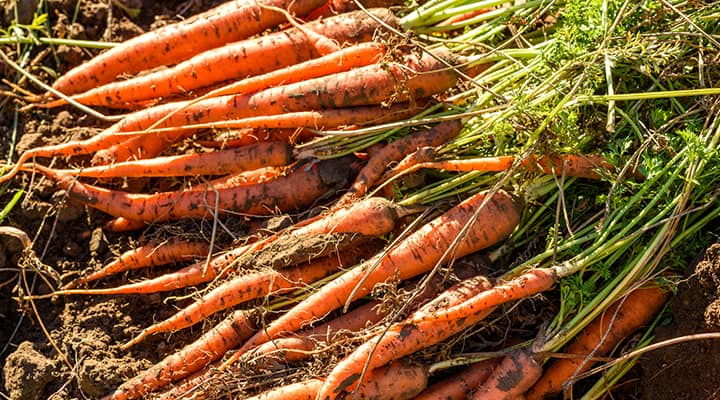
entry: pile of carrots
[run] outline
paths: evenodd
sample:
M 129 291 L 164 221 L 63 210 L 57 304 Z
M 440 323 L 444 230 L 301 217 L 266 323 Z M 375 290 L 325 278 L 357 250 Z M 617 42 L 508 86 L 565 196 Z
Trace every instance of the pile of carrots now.
M 107 230 L 131 231 L 185 218 L 225 219 L 240 215 L 252 221 L 284 212 L 299 215 L 295 223 L 273 233 L 258 229 L 241 244 L 220 252 L 206 243 L 172 240 L 132 249 L 101 269 L 67 283 L 52 296 L 157 293 L 208 284 L 203 296 L 168 319 L 147 327 L 120 347 L 124 351 L 150 337 L 186 328 L 224 311 L 227 318 L 199 338 L 117 388 L 106 399 L 139 399 L 154 393 L 161 398 L 213 398 L 214 379 L 232 374 L 250 382 L 249 372 L 301 363 L 328 348 L 337 356 L 321 372 L 287 384 L 266 384 L 253 399 L 494 399 L 539 398 L 568 389 L 562 385 L 589 368 L 594 358 L 608 355 L 618 343 L 652 320 L 667 299 L 667 291 L 658 285 L 637 289 L 598 316 L 563 352 L 578 355 L 559 360 L 527 343 L 468 365 L 463 372 L 435 375 L 413 355 L 458 337 L 504 306 L 554 289 L 569 271 L 538 267 L 513 276 L 489 276 L 486 271 L 470 270 L 459 261 L 481 251 L 501 248 L 522 222 L 528 207 L 522 195 L 500 186 L 430 205 L 398 204 L 390 190 L 378 195 L 372 190 L 422 168 L 461 171 L 513 172 L 596 181 L 616 172 L 612 163 L 599 156 L 557 154 L 445 160 L 419 156 L 452 141 L 464 128 L 465 118 L 447 118 L 406 131 L 405 135 L 358 152 L 329 159 L 299 157 L 298 145 L 315 141 L 326 130 L 345 132 L 411 118 L 432 107 L 450 112 L 455 105 L 442 103 L 455 89 L 489 66 L 439 46 L 428 47 L 393 39 L 393 32 L 405 28 L 388 8 L 353 9 L 357 3 L 319 0 L 231 1 L 188 20 L 134 38 L 65 73 L 34 108 L 54 108 L 78 103 L 127 113 L 89 139 L 29 149 L 0 178 L 3 183 L 23 172 L 39 173 L 67 192 L 70 199 L 110 215 Z M 157 278 L 111 288 L 82 288 L 97 280 L 138 268 L 197 261 Z M 375 293 L 389 283 L 413 294 L 398 310 L 385 308 Z M 119 178 L 144 179 L 168 190 L 152 193 L 133 193 L 112 185 Z M 175 153 L 183 140 L 198 144 L 194 153 Z M 63 158 L 69 165 L 63 169 L 47 166 L 50 158 Z M 189 184 L 171 188 L 176 177 L 187 177 Z M 272 310 L 256 307 L 258 298 L 276 306 Z M 229 135 L 213 136 L 217 129 L 233 129 Z M 80 164 L 83 155 L 92 155 L 91 165 Z M 299 241 L 314 244 L 304 249 L 293 248 Z M 441 24 L 458 23 L 457 16 Z M 280 302 L 290 295 L 295 303 Z

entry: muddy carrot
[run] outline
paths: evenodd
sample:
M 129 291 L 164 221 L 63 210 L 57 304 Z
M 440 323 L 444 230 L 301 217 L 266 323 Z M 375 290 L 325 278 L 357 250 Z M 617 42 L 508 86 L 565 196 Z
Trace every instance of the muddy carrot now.
M 278 0 L 265 0 L 261 2 L 242 0 L 229 2 L 185 20 L 141 35 L 131 39 L 118 46 L 103 53 L 66 73 L 53 84 L 53 88 L 67 95 L 79 93 L 114 80 L 121 74 L 132 74 L 155 67 L 175 64 L 200 52 L 250 37 L 285 21 L 286 17 L 281 13 L 262 7 L 263 4 L 285 9 L 296 15 L 304 15 L 323 4 L 323 0 L 306 0 L 300 1 Z
M 474 392 L 472 398 L 474 400 L 513 400 L 522 398 L 522 394 L 538 380 L 542 373 L 542 366 L 535 359 L 532 353 L 524 349 L 518 349 L 511 352 L 500 360 L 499 363 L 492 373 Z
M 111 232 L 126 232 L 138 230 L 142 229 L 148 226 L 147 222 L 141 221 L 133 220 L 121 217 L 116 217 L 106 223 L 104 226 L 105 229 Z
M 218 312 L 244 302 L 270 295 L 280 294 L 303 286 L 316 281 L 341 268 L 351 266 L 360 260 L 367 251 L 371 250 L 371 246 L 362 246 L 356 249 L 347 249 L 340 254 L 322 258 L 292 268 L 280 270 L 268 269 L 236 276 L 206 294 L 168 319 L 151 325 L 121 348 L 126 349 L 140 342 L 149 335 L 162 332 L 169 332 L 185 328 L 197 323 Z
M 255 331 L 252 313 L 246 310 L 240 310 L 234 312 L 221 322 L 194 342 L 159 362 L 122 385 L 111 394 L 103 398 L 103 400 L 128 400 L 140 398 L 151 392 L 163 387 L 174 381 L 181 379 L 203 368 L 207 365 L 223 356 L 226 352 L 238 345 Z
M 266 167 L 257 169 L 249 171 L 244 171 L 217 178 L 209 182 L 209 186 L 216 188 L 226 188 L 260 184 L 264 183 L 282 176 L 285 168 L 279 167 Z
M 449 258 L 443 259 L 451 244 L 465 225 L 469 224 L 464 235 L 451 252 L 450 257 L 458 258 L 492 245 L 503 239 L 513 231 L 520 218 L 520 211 L 516 198 L 503 191 L 499 191 L 489 197 L 485 191 L 472 196 L 450 210 L 425 225 L 409 236 L 378 260 L 371 260 L 349 271 L 322 287 L 315 293 L 274 321 L 243 345 L 239 354 L 280 335 L 295 331 L 304 324 L 322 317 L 326 313 L 342 306 L 348 302 L 365 295 L 377 284 L 393 277 L 405 280 L 434 268 L 439 261 L 449 261 Z M 471 219 L 477 210 L 477 219 Z M 355 293 L 355 298 L 350 300 L 351 293 Z
M 219 213 L 234 212 L 257 215 L 268 215 L 279 209 L 287 211 L 297 209 L 313 203 L 319 198 L 340 188 L 348 181 L 349 175 L 354 173 L 354 158 L 343 158 L 299 166 L 285 176 L 257 185 L 218 189 L 164 192 L 153 194 L 137 194 L 103 188 L 79 182 L 69 176 L 38 165 L 36 169 L 47 177 L 56 181 L 69 195 L 72 199 L 117 217 L 154 222 L 206 216 L 215 210 Z M 218 209 L 214 210 L 217 195 Z
M 101 269 L 81 278 L 77 279 L 65 286 L 65 289 L 70 289 L 74 287 L 85 283 L 130 270 L 143 268 L 153 266 L 159 266 L 179 262 L 191 260 L 207 256 L 209 250 L 207 242 L 188 241 L 177 239 L 171 239 L 161 243 L 149 243 L 127 251 Z M 63 290 L 55 293 L 58 294 L 65 294 Z
M 146 160 L 127 161 L 106 165 L 70 170 L 58 170 L 58 173 L 81 177 L 106 178 L 129 177 L 162 177 L 185 176 L 222 175 L 272 166 L 282 166 L 289 165 L 293 161 L 292 148 L 289 144 L 282 142 L 266 142 L 242 147 L 225 150 L 154 158 Z
M 435 400 L 439 399 L 448 400 L 467 400 L 474 390 L 479 386 L 490 376 L 497 365 L 498 361 L 495 359 L 489 359 L 466 366 L 465 369 L 430 386 L 416 397 L 413 400 Z
M 615 303 L 583 329 L 573 341 L 562 352 L 582 356 L 605 356 L 621 341 L 642 326 L 648 324 L 661 309 L 669 296 L 669 292 L 658 287 L 638 288 Z M 594 364 L 582 358 L 566 358 L 554 360 L 548 366 L 540 379 L 526 394 L 527 400 L 539 400 L 561 392 L 567 380 L 589 369 Z
M 441 123 L 432 128 L 419 131 L 392 142 L 372 156 L 361 170 L 356 179 L 346 194 L 340 199 L 339 204 L 343 204 L 364 195 L 383 173 L 389 164 L 395 162 L 399 161 L 407 154 L 416 150 L 421 147 L 432 146 L 438 146 L 452 139 L 461 129 L 463 125 L 460 120 L 454 120 Z

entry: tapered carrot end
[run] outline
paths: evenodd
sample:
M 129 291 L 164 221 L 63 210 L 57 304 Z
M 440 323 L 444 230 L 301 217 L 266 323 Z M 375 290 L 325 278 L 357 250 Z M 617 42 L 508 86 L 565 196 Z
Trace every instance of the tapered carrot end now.
M 120 346 L 120 350 L 126 351 L 131 347 L 139 343 L 145 339 L 150 333 L 147 328 L 138 335 L 137 336 L 126 343 Z

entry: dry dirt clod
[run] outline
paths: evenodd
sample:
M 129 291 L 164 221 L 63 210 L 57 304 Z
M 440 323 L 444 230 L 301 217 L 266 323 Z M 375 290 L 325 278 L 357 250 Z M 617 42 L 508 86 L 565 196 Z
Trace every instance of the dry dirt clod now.
M 31 342 L 26 342 L 21 343 L 15 351 L 8 357 L 3 370 L 5 382 L 5 388 L 11 399 L 16 400 L 32 400 L 39 399 L 46 385 L 55 378 L 53 372 L 57 369 L 52 361 L 35 350 Z

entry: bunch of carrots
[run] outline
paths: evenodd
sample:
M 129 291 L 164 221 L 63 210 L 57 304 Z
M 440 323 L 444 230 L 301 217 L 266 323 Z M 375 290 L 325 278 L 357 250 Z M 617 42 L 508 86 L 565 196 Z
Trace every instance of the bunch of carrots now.
M 542 51 L 554 40 L 485 54 L 464 49 L 468 38 L 501 35 L 508 24 L 488 25 L 492 18 L 527 18 L 532 10 L 542 15 L 539 4 L 505 6 L 497 2 L 432 1 L 400 17 L 380 4 L 315 0 L 237 0 L 123 43 L 60 76 L 27 110 L 72 106 L 124 111 L 89 139 L 30 149 L 8 164 L 0 183 L 26 172 L 38 173 L 67 192 L 69 199 L 108 214 L 107 230 L 134 231 L 177 220 L 208 218 L 218 223 L 240 215 L 252 224 L 251 234 L 220 252 L 214 244 L 176 239 L 135 247 L 100 269 L 65 283 L 48 296 L 96 296 L 157 293 L 205 285 L 201 296 L 171 317 L 145 327 L 119 347 L 123 352 L 152 336 L 183 330 L 221 312 L 226 317 L 202 336 L 115 389 L 106 399 L 137 399 L 152 395 L 165 399 L 217 397 L 217 380 L 236 379 L 233 389 L 256 399 L 538 399 L 572 390 L 572 382 L 639 329 L 652 324 L 670 294 L 670 274 L 658 267 L 664 254 L 677 245 L 678 216 L 687 217 L 683 236 L 697 233 L 719 213 L 694 214 L 690 198 L 716 199 L 688 195 L 712 168 L 685 149 L 650 175 L 633 165 L 605 155 L 543 149 L 553 141 L 539 134 L 557 128 L 549 121 L 568 104 L 559 102 L 537 129 L 508 140 L 524 150 L 499 155 L 502 136 L 491 124 L 535 121 L 526 107 L 568 99 L 566 79 L 581 88 L 585 72 L 544 68 Z M 453 344 L 522 304 L 548 302 L 541 295 L 559 289 L 565 299 L 572 284 L 591 291 L 590 303 L 561 308 L 550 324 L 493 351 L 452 363 Z M 582 185 L 615 190 L 623 185 L 636 189 L 624 205 L 597 212 L 586 225 L 559 210 Z M 187 264 L 174 272 L 121 286 L 84 288 L 98 280 L 137 269 L 178 263 Z M 512 262 L 506 255 L 552 235 L 532 230 L 550 224 L 558 232 L 562 218 L 568 235 L 553 236 L 547 249 Z M 120 178 L 147 179 L 147 186 L 173 188 L 152 193 L 129 192 L 112 185 Z M 297 220 L 277 230 L 262 230 L 263 217 L 294 212 Z M 398 182 L 420 171 L 430 171 L 427 185 L 412 194 Z M 528 98 L 514 103 L 506 84 L 528 78 Z M 476 255 L 511 268 L 497 272 L 471 262 Z M 713 151 L 718 133 L 708 128 L 701 144 Z M 294 365 L 311 365 L 313 358 L 324 364 L 293 376 Z M 274 371 L 280 379 L 259 381 L 257 371 Z M 403 298 L 395 305 L 383 300 L 383 289 Z M 645 200 L 646 193 L 667 193 L 673 200 Z M 195 143 L 198 152 L 178 153 L 181 142 Z M 60 169 L 40 160 L 63 158 L 68 167 Z M 177 189 L 170 183 L 182 176 L 190 182 Z M 618 278 L 600 267 L 617 264 Z M 698 179 L 680 181 L 680 170 Z M 448 348 L 441 360 L 429 356 Z M 496 149 L 483 155 L 487 141 Z

